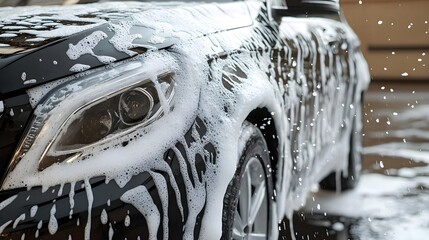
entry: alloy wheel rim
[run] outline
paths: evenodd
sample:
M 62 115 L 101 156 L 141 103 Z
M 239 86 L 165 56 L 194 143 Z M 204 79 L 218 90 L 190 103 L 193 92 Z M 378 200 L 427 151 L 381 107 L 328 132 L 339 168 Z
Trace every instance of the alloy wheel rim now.
M 235 209 L 232 233 L 232 239 L 247 239 L 251 240 L 266 239 L 268 238 L 268 202 L 266 188 L 266 181 L 264 169 L 260 161 L 256 157 L 252 157 L 247 163 L 241 180 L 238 202 Z

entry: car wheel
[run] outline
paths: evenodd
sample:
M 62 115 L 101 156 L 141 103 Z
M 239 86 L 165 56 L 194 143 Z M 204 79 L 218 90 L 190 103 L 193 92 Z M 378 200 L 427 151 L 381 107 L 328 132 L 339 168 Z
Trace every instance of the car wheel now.
M 269 169 L 269 155 L 267 145 L 262 134 L 258 128 L 247 122 L 242 125 L 239 146 L 243 146 L 241 152 L 236 172 L 228 187 L 224 198 L 223 215 L 223 232 L 222 239 L 269 239 L 270 233 L 270 226 L 273 195 L 272 178 Z
M 347 173 L 341 172 L 338 181 L 337 179 L 336 172 L 333 172 L 320 182 L 320 188 L 327 190 L 336 190 L 345 191 L 354 188 L 358 183 L 362 166 L 362 134 L 361 113 L 360 104 L 353 120 L 353 128 L 351 132 L 350 139 L 350 147 L 348 163 Z M 340 181 L 341 186 L 337 186 L 337 183 Z

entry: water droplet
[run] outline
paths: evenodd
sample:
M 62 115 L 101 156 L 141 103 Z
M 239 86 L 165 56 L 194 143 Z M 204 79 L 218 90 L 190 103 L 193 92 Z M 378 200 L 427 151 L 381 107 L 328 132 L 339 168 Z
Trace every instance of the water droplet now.
M 131 216 L 127 215 L 124 221 L 124 225 L 127 227 L 131 226 L 130 225 L 130 217 Z
M 106 211 L 107 210 L 103 209 L 101 214 L 100 217 L 101 223 L 104 224 L 102 225 L 107 224 L 108 220 L 108 216 Z
M 337 222 L 332 225 L 332 229 L 338 232 L 343 231 L 344 229 L 344 224 L 340 222 Z

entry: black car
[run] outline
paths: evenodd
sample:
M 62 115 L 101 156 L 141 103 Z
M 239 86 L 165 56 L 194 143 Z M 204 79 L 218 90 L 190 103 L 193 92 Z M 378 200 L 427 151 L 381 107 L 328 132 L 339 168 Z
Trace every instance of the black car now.
M 246 1 L 207 3 L 162 2 L 158 3 L 112 2 L 67 6 L 2 8 L 0 14 L 0 239 L 274 239 L 278 237 L 278 223 L 303 204 L 310 186 L 319 182 L 322 188 L 344 190 L 352 188 L 357 182 L 360 168 L 361 134 L 361 97 L 369 82 L 367 65 L 359 49 L 359 41 L 342 16 L 338 1 L 289 0 L 284 1 Z

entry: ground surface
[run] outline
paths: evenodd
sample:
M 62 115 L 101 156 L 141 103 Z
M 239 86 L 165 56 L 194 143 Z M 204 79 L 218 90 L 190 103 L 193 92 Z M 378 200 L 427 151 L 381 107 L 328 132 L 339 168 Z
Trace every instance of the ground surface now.
M 429 235 L 429 171 L 429 116 L 429 84 L 422 82 L 373 82 L 365 97 L 363 116 L 365 134 L 364 139 L 364 146 L 363 175 L 356 189 L 342 194 L 324 191 L 314 190 L 308 197 L 306 207 L 295 213 L 294 220 L 294 230 L 297 240 L 325 239 L 340 240 L 354 239 L 365 240 L 427 240 Z M 280 239 L 284 239 L 287 231 L 282 226 Z

